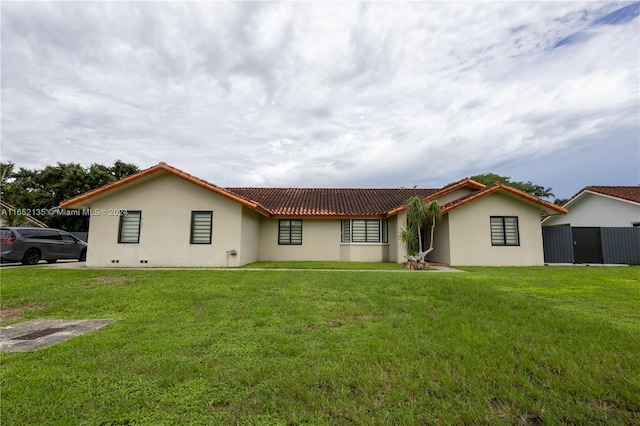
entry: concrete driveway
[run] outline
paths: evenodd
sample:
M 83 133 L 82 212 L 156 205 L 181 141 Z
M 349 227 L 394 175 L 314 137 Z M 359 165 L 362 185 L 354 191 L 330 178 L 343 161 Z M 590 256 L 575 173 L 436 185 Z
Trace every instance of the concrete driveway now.
M 1 263 L 0 268 L 6 268 L 21 267 L 25 268 L 34 267 L 39 267 L 43 266 L 55 268 L 82 268 L 86 267 L 85 262 L 80 262 L 76 260 L 59 260 L 55 263 L 48 263 L 45 261 L 41 261 L 35 265 L 23 265 L 19 262 Z

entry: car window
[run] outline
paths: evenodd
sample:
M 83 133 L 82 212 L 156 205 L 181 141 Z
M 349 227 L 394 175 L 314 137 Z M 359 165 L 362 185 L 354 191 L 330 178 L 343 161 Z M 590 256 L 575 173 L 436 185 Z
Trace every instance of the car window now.
M 38 238 L 38 229 L 34 228 L 35 229 L 21 229 L 18 231 L 21 236 L 25 238 Z
M 40 239 L 53 240 L 60 240 L 60 236 L 57 230 L 50 230 L 42 229 L 38 231 L 39 237 Z
M 64 241 L 70 242 L 74 242 L 77 240 L 72 235 L 65 233 L 61 232 L 60 234 L 60 238 Z

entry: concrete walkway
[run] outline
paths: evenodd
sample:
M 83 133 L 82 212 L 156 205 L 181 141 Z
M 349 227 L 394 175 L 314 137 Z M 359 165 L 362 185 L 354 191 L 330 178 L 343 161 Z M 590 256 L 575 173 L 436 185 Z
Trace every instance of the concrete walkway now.
M 78 269 L 83 268 L 101 270 L 199 270 L 222 271 L 311 271 L 334 272 L 367 272 L 390 273 L 455 273 L 466 272 L 446 266 L 438 265 L 429 266 L 429 270 L 417 271 L 402 269 L 395 270 L 393 269 L 386 270 L 382 269 L 356 269 L 352 270 L 346 269 L 320 269 L 304 268 L 300 269 L 292 268 L 256 268 L 234 267 L 227 268 L 221 267 L 112 267 L 87 268 L 84 262 L 64 262 L 66 263 L 44 264 L 37 265 L 49 268 L 57 268 Z

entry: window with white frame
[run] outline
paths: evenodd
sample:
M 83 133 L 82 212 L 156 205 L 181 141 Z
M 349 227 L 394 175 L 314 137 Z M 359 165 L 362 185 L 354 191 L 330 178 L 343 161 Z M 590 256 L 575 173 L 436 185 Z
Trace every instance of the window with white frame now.
M 190 244 L 211 244 L 212 238 L 212 211 L 192 211 L 191 217 L 191 221 Z
M 302 220 L 279 220 L 278 241 L 278 245 L 302 245 Z
M 139 244 L 141 223 L 141 211 L 126 210 L 128 211 L 121 213 L 120 217 L 118 239 L 118 243 L 129 244 Z
M 388 243 L 388 221 L 385 219 L 347 219 L 341 221 L 341 239 L 342 243 Z
M 519 237 L 518 217 L 514 216 L 490 216 L 491 242 L 492 246 L 520 246 Z

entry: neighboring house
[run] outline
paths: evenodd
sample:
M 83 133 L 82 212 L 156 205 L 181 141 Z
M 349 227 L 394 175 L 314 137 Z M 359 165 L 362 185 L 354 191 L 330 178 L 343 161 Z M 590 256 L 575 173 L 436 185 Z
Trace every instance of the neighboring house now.
M 565 216 L 550 216 L 543 220 L 543 238 L 545 249 L 545 263 L 583 263 L 640 264 L 640 186 L 586 186 L 562 205 L 569 211 Z
M 257 261 L 305 260 L 403 262 L 405 252 L 397 237 L 406 224 L 405 201 L 413 195 L 439 200 L 443 215 L 436 227 L 434 250 L 428 260 L 459 265 L 538 265 L 544 263 L 540 219 L 541 215 L 564 214 L 567 210 L 502 184 L 488 186 L 466 179 L 442 189 L 252 188 L 222 188 L 163 163 L 64 202 L 59 207 L 67 209 L 87 209 L 91 212 L 87 266 L 238 266 Z
M 550 216 L 543 221 L 543 226 L 568 225 L 575 227 L 619 227 L 640 226 L 640 186 L 586 186 L 562 205 L 569 211 L 565 216 Z

